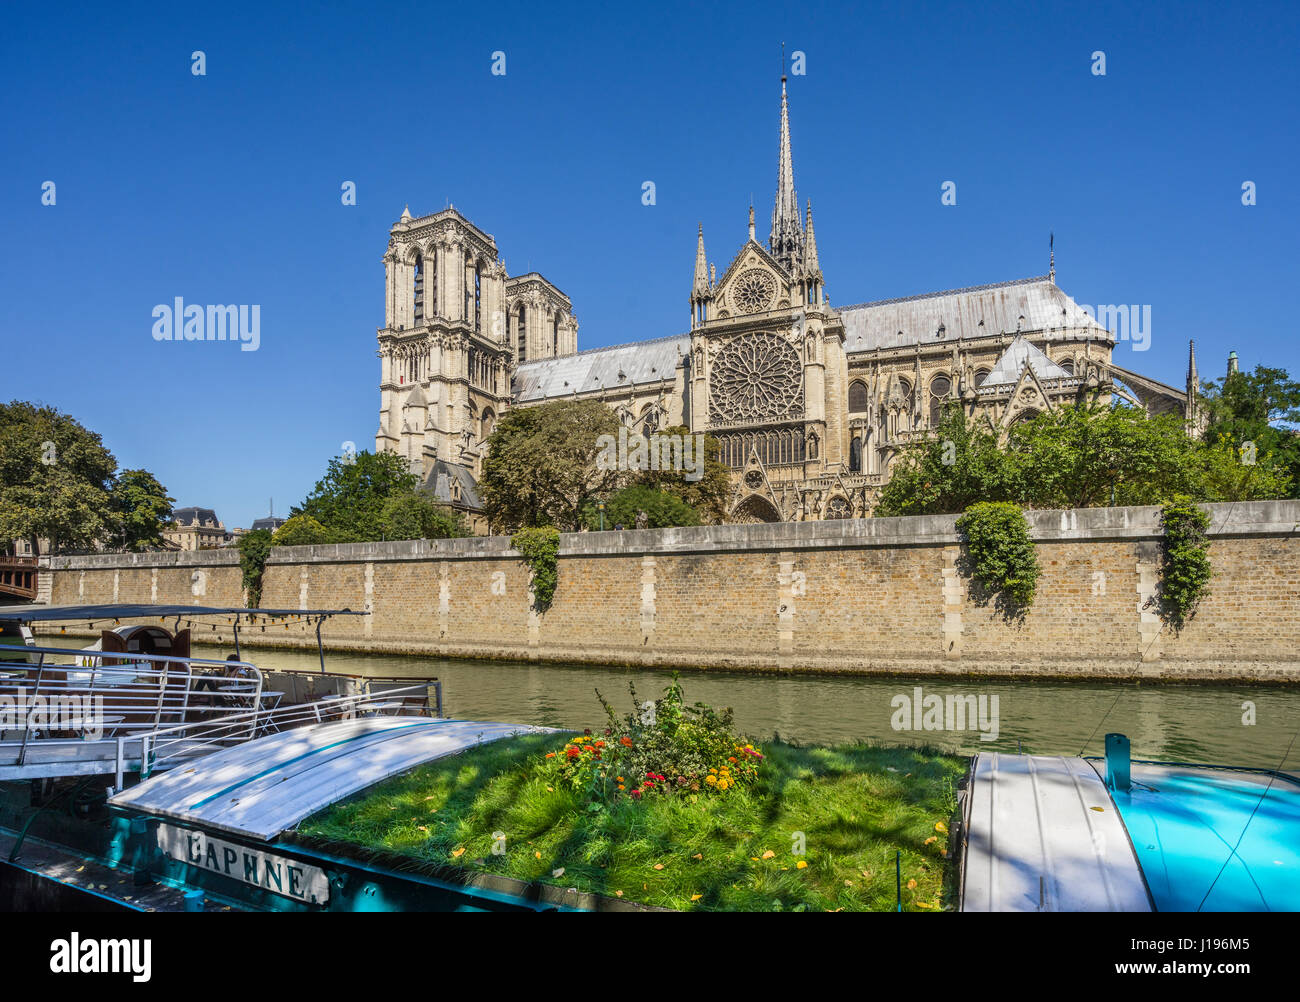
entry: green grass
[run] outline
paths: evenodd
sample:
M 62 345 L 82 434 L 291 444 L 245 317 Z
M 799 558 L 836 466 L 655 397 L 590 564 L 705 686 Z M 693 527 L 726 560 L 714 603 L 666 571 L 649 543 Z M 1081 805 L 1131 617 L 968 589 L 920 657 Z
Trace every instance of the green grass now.
M 448 866 L 549 883 L 675 909 L 764 910 L 893 910 L 895 906 L 895 851 L 901 851 L 904 911 L 952 908 L 952 860 L 943 856 L 956 809 L 956 790 L 967 760 L 924 749 L 847 745 L 826 748 L 769 741 L 761 746 L 767 757 L 756 783 L 717 795 L 652 796 L 639 803 L 622 800 L 602 812 L 590 813 L 580 797 L 536 774 L 536 763 L 546 751 L 561 749 L 569 735 L 546 734 L 498 742 L 412 770 L 306 820 L 299 829 L 298 839 L 363 856 L 378 851 L 409 857 L 414 867 L 428 870 Z M 505 834 L 505 854 L 493 854 L 495 832 Z M 793 854 L 798 832 L 803 832 L 805 854 Z

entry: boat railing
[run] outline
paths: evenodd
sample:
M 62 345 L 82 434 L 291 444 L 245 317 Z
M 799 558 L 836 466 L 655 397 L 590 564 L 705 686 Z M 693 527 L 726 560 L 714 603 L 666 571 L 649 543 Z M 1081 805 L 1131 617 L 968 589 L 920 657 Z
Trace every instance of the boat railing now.
M 207 722 L 230 718 L 261 707 L 263 687 L 261 671 L 249 662 L 126 652 L 31 647 L 0 649 L 0 744 L 18 743 L 17 765 L 23 765 L 35 743 L 47 748 L 52 743 L 155 732 L 174 724 L 183 724 L 198 714 Z M 256 736 L 256 727 L 249 723 L 247 737 Z
M 250 736 L 263 736 L 307 725 L 379 715 L 433 717 L 441 712 L 440 685 L 434 681 L 412 683 L 399 687 L 386 687 L 372 691 L 367 686 L 353 692 L 270 708 L 256 708 L 215 719 L 201 720 L 157 729 L 137 736 L 140 744 L 132 750 L 124 740 L 118 742 L 118 785 L 120 789 L 122 772 L 128 768 L 129 752 L 137 749 L 142 779 L 160 769 L 249 740 Z

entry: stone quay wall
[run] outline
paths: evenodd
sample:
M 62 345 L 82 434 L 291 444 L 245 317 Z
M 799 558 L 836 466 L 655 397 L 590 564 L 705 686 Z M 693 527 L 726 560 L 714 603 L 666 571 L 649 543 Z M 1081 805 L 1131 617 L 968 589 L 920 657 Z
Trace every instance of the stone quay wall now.
M 328 648 L 462 657 L 751 670 L 1166 679 L 1192 681 L 1300 681 L 1300 501 L 1211 504 L 1211 590 L 1181 633 L 1162 623 L 1155 604 L 1161 561 L 1159 509 L 1151 507 L 1028 512 L 1042 570 L 1035 603 L 1014 622 L 972 595 L 953 516 L 716 526 L 562 535 L 557 592 L 545 612 L 533 609 L 529 570 L 505 536 L 276 548 L 265 570 L 263 608 L 366 610 L 369 616 L 330 618 L 321 633 Z M 144 602 L 239 606 L 244 602 L 237 552 L 203 551 L 54 558 L 53 604 Z M 241 630 L 248 645 L 315 646 L 315 625 L 296 623 Z

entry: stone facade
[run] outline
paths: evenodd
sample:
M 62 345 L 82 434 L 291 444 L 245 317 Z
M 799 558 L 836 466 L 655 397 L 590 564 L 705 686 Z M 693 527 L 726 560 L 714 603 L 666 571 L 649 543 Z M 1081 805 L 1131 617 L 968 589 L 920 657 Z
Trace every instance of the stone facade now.
M 504 537 L 277 548 L 265 573 L 262 603 L 267 608 L 348 608 L 372 615 L 328 620 L 322 634 L 330 647 L 452 656 L 759 670 L 1142 678 L 1204 681 L 1300 680 L 1300 501 L 1211 504 L 1212 590 L 1183 631 L 1173 635 L 1148 605 L 1159 570 L 1158 508 L 1123 508 L 1028 512 L 1042 570 L 1037 597 L 1021 622 L 1010 622 L 972 597 L 952 516 L 699 527 L 562 535 L 557 594 L 548 610 L 532 608 L 528 569 Z M 210 551 L 54 557 L 53 603 L 144 602 L 242 605 L 237 553 Z M 314 628 L 294 623 L 245 634 L 248 644 L 315 645 Z

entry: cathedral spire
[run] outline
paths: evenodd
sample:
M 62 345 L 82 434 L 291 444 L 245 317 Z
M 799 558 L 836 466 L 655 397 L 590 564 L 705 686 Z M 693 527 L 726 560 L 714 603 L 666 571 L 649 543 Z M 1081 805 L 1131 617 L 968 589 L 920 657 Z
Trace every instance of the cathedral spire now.
M 1054 233 L 1049 232 L 1049 282 L 1054 284 L 1055 278 L 1054 243 Z
M 704 242 L 702 232 L 702 222 L 699 227 L 692 293 L 696 299 L 707 295 L 709 288 L 709 281 Z
M 787 77 L 783 74 L 781 80 L 782 85 L 780 127 L 780 143 L 777 192 L 773 212 L 769 248 L 774 257 L 789 270 L 793 270 L 802 255 L 804 237 L 798 211 L 793 171 L 786 87 Z
M 808 276 L 817 280 L 821 278 L 813 222 L 811 204 L 810 199 L 807 203 L 806 222 L 805 228 L 806 232 L 805 271 Z

